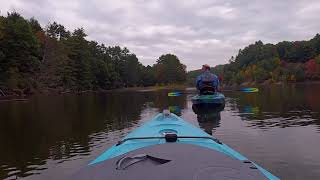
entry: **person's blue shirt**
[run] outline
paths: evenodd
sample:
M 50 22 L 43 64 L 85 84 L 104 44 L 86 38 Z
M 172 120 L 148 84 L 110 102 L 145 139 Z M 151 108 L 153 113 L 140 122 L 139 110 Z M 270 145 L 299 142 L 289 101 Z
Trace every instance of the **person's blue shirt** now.
M 219 83 L 220 85 L 219 78 L 214 74 L 213 74 L 208 70 L 207 70 L 202 73 L 202 74 L 197 77 L 196 82 L 196 86 L 198 90 L 201 90 L 204 86 L 208 86 L 208 85 L 213 87 L 216 90 L 218 90 Z

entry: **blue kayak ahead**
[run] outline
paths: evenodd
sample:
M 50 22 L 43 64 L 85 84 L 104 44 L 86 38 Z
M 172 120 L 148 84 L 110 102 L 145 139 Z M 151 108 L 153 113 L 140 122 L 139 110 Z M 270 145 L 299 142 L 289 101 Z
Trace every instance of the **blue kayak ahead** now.
M 224 105 L 225 101 L 225 96 L 221 93 L 217 92 L 211 95 L 197 95 L 193 97 L 192 96 L 192 100 L 191 98 L 193 104 L 211 104 L 220 105 Z
M 70 179 L 87 179 L 100 180 L 104 179 L 113 180 L 119 179 L 124 180 L 142 179 L 163 180 L 175 180 L 179 179 L 188 180 L 220 180 L 235 179 L 248 180 L 263 179 L 276 180 L 280 179 L 263 168 L 248 159 L 225 144 L 205 132 L 166 110 L 162 113 L 160 113 L 140 127 L 130 133 L 115 145 L 106 151 L 77 173 L 75 173 Z

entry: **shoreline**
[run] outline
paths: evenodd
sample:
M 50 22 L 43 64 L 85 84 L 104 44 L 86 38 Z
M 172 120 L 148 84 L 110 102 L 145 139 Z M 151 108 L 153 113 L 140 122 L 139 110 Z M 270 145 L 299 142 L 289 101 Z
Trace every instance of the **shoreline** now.
M 240 84 L 227 85 L 223 84 L 222 87 L 225 88 L 229 89 L 232 88 L 249 87 L 260 86 L 279 85 L 307 85 L 320 84 L 320 80 L 316 80 L 318 81 L 311 81 L 295 82 L 265 82 L 261 83 L 251 82 L 244 82 Z
M 110 89 L 106 90 L 102 89 L 94 90 L 86 90 L 80 91 L 66 90 L 62 90 L 50 88 L 48 88 L 40 90 L 35 90 L 30 93 L 24 93 L 23 90 L 18 89 L 9 91 L 10 92 L 3 91 L 3 94 L 7 96 L 1 96 L 1 93 L 0 96 L 0 102 L 15 101 L 26 101 L 31 97 L 37 95 L 49 95 L 47 96 L 54 95 L 75 94 L 97 93 L 120 92 L 132 91 L 145 92 L 163 90 L 168 90 L 172 89 L 181 90 L 188 88 L 188 86 L 184 85 L 176 84 L 172 84 L 174 85 L 155 86 L 139 87 L 129 87 Z
M 27 101 L 30 97 L 38 95 L 49 95 L 47 96 L 54 95 L 75 94 L 98 93 L 121 92 L 133 91 L 144 92 L 164 90 L 173 90 L 171 89 L 180 90 L 184 90 L 193 89 L 194 87 L 183 84 L 175 84 L 171 85 L 156 86 L 138 87 L 127 87 L 119 88 L 104 90 L 105 89 L 91 90 L 76 91 L 68 90 L 62 90 L 50 88 L 39 90 L 35 90 L 29 93 L 25 93 L 19 89 L 9 91 L 11 92 L 2 91 L 1 95 L 0 93 L 0 102 L 17 101 Z M 223 84 L 222 89 L 230 90 L 239 88 L 244 87 L 251 87 L 277 85 L 307 85 L 320 84 L 320 81 L 306 81 L 302 82 L 275 82 L 277 83 L 271 82 L 265 83 L 245 82 L 238 85 L 234 84 L 235 85 L 227 85 Z M 9 94 L 5 96 L 1 96 L 4 94 Z

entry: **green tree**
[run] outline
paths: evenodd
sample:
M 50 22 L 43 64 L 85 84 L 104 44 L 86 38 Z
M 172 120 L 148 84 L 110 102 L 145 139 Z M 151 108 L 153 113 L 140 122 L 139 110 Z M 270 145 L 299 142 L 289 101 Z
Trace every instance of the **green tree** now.
M 5 84 L 12 88 L 30 88 L 36 86 L 35 75 L 39 68 L 39 43 L 36 38 L 32 31 L 31 24 L 17 13 L 8 13 L 8 15 L 6 18 L 2 18 L 1 22 L 0 37 L 1 35 L 0 44 L 1 53 L 0 64 L 1 64 L 0 75 Z
M 61 39 L 65 39 L 69 37 L 70 37 L 70 32 L 66 30 L 64 26 L 55 22 L 54 21 L 51 25 L 50 23 L 46 29 L 46 33 L 49 37 L 59 39 L 59 40 Z
M 256 83 L 257 82 L 262 82 L 270 78 L 270 74 L 264 69 L 263 68 L 258 66 L 254 73 L 255 73 L 254 75 Z
M 130 52 L 127 48 L 123 48 L 118 46 L 111 47 L 107 47 L 94 41 L 87 41 L 85 32 L 83 28 L 75 29 L 72 34 L 62 25 L 55 22 L 51 23 L 44 30 L 35 18 L 27 20 L 22 17 L 17 13 L 9 13 L 7 17 L 0 16 L 0 87 L 18 88 L 35 87 L 42 89 L 53 89 L 57 88 L 65 90 L 79 91 L 95 89 L 109 89 L 127 86 L 136 86 L 141 85 L 146 86 L 153 85 L 158 82 L 165 83 L 183 82 L 186 77 L 185 67 L 178 59 L 175 55 L 162 55 L 155 66 L 143 66 L 135 54 Z M 162 79 L 156 79 L 156 72 L 162 71 Z
M 32 18 L 34 17 L 30 18 L 29 23 L 31 27 L 34 34 L 35 34 L 40 31 L 44 31 L 43 30 L 41 26 L 38 21 L 34 18 Z
M 40 66 L 39 81 L 43 89 L 47 87 L 52 88 L 62 87 L 66 89 L 72 89 L 72 87 L 75 87 L 75 79 L 72 75 L 73 70 L 71 65 L 72 63 L 68 56 L 69 50 L 64 42 L 58 41 L 54 38 L 47 37 L 46 40 L 45 52 L 46 52 L 44 57 L 41 62 Z
M 92 58 L 89 50 L 88 41 L 85 40 L 86 35 L 84 31 L 85 30 L 81 28 L 79 29 L 75 29 L 70 38 L 68 38 L 66 42 L 69 47 L 70 51 L 67 57 L 71 60 L 70 61 L 67 66 L 68 67 L 67 69 L 71 71 L 71 72 L 70 76 L 74 78 L 75 80 L 76 90 L 81 90 L 92 89 L 93 77 L 91 66 L 91 64 Z
M 315 37 L 310 40 L 310 43 L 315 52 L 315 54 L 318 54 L 319 56 L 320 52 L 320 34 L 316 34 Z
M 148 86 L 155 85 L 156 81 L 155 72 L 154 68 L 148 65 L 149 66 L 143 67 L 145 66 L 141 66 L 141 80 L 140 84 L 142 84 L 144 86 Z
M 172 54 L 167 54 L 159 57 L 158 61 L 157 59 L 157 64 L 154 65 L 154 67 L 156 71 L 156 78 L 158 82 L 163 83 L 180 83 L 185 81 L 186 79 L 186 66 L 180 63 L 180 61 L 177 56 L 176 56 Z
M 124 67 L 125 62 L 125 58 L 129 52 L 130 51 L 126 48 L 122 49 L 121 47 L 117 46 L 114 47 L 109 47 L 106 49 L 106 53 L 110 56 L 111 62 L 110 60 L 111 64 L 115 72 L 114 73 L 113 79 L 114 77 L 113 86 L 116 87 L 120 87 L 124 86 L 124 79 L 123 79 L 125 72 Z
M 137 85 L 138 82 L 140 78 L 140 68 L 141 64 L 139 63 L 138 59 L 135 54 L 129 54 L 125 56 L 124 67 L 123 79 L 125 83 L 126 86 L 132 86 Z
M 90 53 L 92 56 L 91 66 L 92 68 L 92 73 L 94 74 L 93 87 L 95 88 L 108 89 L 112 88 L 112 84 L 113 78 L 112 79 L 113 73 L 114 75 L 113 69 L 110 63 L 111 59 L 109 55 L 106 52 L 106 48 L 103 44 L 101 45 L 94 41 L 90 41 L 92 42 L 89 42 L 89 47 Z

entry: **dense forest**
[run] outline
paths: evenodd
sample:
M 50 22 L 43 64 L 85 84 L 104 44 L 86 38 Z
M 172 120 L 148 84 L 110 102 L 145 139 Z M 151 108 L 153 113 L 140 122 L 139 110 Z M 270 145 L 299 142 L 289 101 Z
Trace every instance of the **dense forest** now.
M 318 34 L 309 41 L 299 41 L 291 42 L 285 41 L 274 44 L 265 44 L 260 41 L 258 41 L 242 49 L 240 49 L 236 57 L 231 57 L 228 64 L 223 65 L 219 65 L 213 68 L 212 71 L 220 76 L 224 83 L 228 85 L 247 83 L 266 83 L 289 82 L 309 81 L 320 80 L 320 35 Z M 195 77 L 201 72 L 197 70 L 188 73 L 189 84 L 193 82 Z
M 86 34 L 83 28 L 78 28 L 71 32 L 66 29 L 63 25 L 54 22 L 43 28 L 35 18 L 27 19 L 15 12 L 6 14 L 8 16 L 0 16 L 0 96 L 6 94 L 27 94 L 37 92 L 52 90 L 60 92 L 80 92 L 90 90 L 102 90 L 125 87 L 148 86 L 159 84 L 181 83 L 186 81 L 186 66 L 180 63 L 178 57 L 172 54 L 161 55 L 153 66 L 145 66 L 140 63 L 136 55 L 128 50 L 126 47 L 112 46 L 108 46 L 92 41 L 86 40 Z
M 195 77 L 200 74 L 201 70 L 186 72 L 186 66 L 181 63 L 178 57 L 172 54 L 161 55 L 152 66 L 145 66 L 140 63 L 138 57 L 125 47 L 113 46 L 107 46 L 94 41 L 87 41 L 85 30 L 81 28 L 76 29 L 71 32 L 62 25 L 54 22 L 43 28 L 35 18 L 27 19 L 15 12 L 0 17 L 0 96 L 14 94 L 30 94 L 36 92 L 45 92 L 49 91 L 62 92 L 81 92 L 91 90 L 103 90 L 126 87 L 148 86 L 184 83 L 187 79 L 189 84 L 193 84 Z M 211 71 L 220 76 L 224 84 L 229 85 L 248 83 L 267 83 L 307 81 L 320 80 L 320 35 L 318 34 L 308 41 L 299 41 L 291 42 L 285 41 L 274 44 L 268 44 L 258 41 L 240 50 L 235 57 L 231 57 L 228 64 L 215 66 Z

